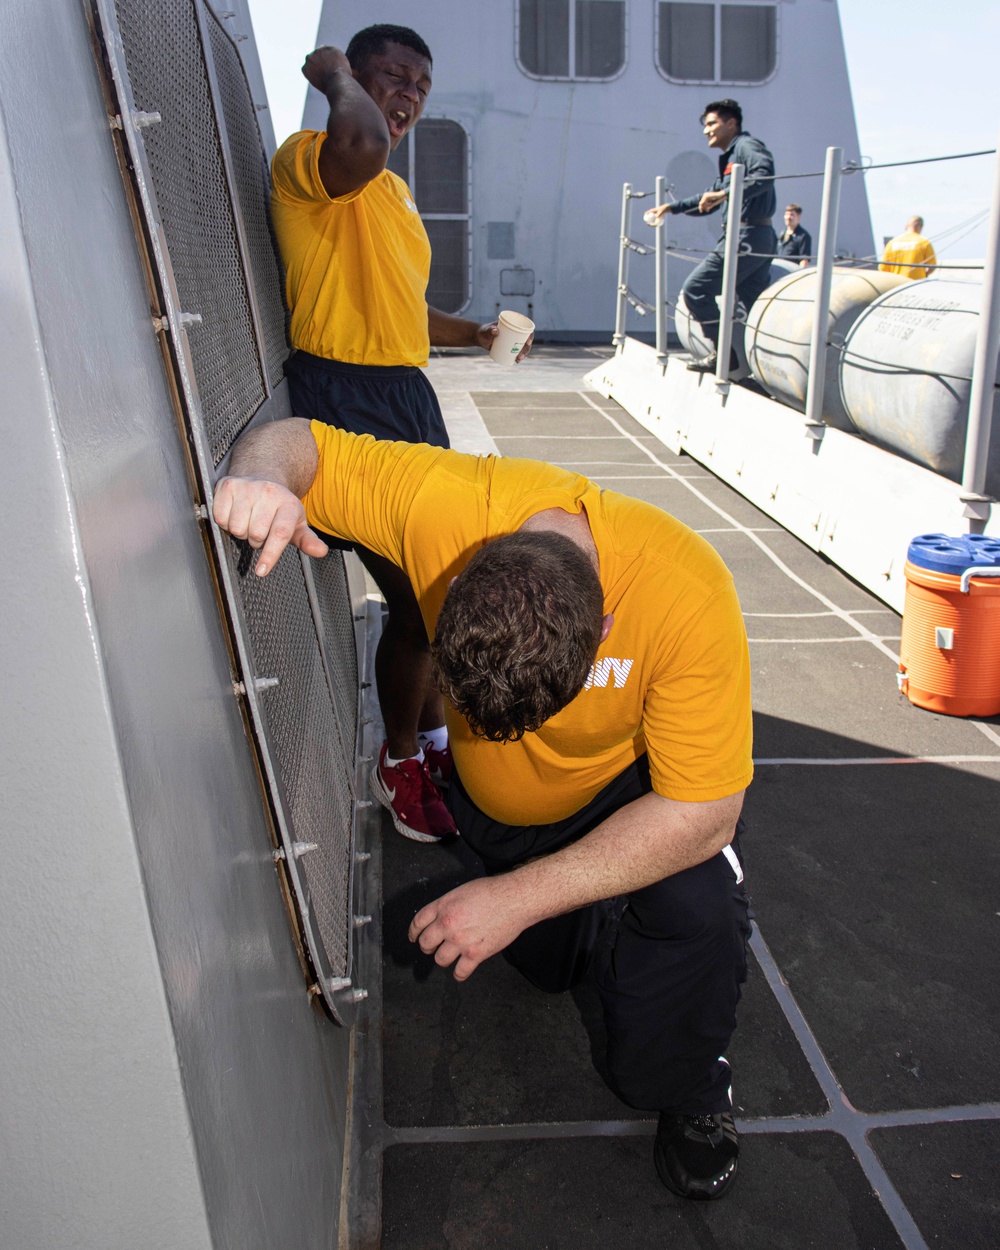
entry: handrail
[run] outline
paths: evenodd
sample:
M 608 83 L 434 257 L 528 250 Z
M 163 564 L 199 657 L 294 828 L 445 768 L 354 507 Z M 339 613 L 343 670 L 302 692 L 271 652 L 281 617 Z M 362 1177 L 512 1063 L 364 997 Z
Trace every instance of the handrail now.
M 963 595 L 971 593 L 971 587 L 970 582 L 973 577 L 979 577 L 1000 578 L 1000 566 L 995 566 L 977 567 L 973 567 L 968 569 L 962 574 L 960 584 L 960 591 Z

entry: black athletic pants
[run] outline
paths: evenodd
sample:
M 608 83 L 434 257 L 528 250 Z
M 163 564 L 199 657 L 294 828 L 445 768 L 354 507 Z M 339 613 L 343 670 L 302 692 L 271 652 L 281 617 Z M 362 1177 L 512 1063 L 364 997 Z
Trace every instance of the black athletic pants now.
M 601 902 L 528 928 L 503 954 L 537 987 L 552 992 L 566 990 L 583 977 L 593 960 L 608 1036 L 607 1064 L 610 1081 L 623 1101 L 636 1108 L 686 1114 L 709 1114 L 729 1109 L 730 1068 L 723 1056 L 736 1025 L 736 1008 L 746 973 L 746 944 L 751 932 L 746 894 L 729 859 L 723 854 L 624 897 Z M 492 820 L 475 805 L 456 777 L 449 791 L 449 804 L 463 839 L 482 860 L 489 876 L 576 841 L 616 810 L 651 790 L 647 758 L 643 757 L 617 777 L 584 809 L 563 821 L 539 826 L 508 826 Z M 741 820 L 734 831 L 733 848 L 738 859 Z
M 776 246 L 776 237 L 771 225 L 742 227 L 740 234 L 741 251 L 737 261 L 736 294 L 747 313 L 757 298 L 770 284 L 771 263 Z M 724 238 L 718 248 L 692 270 L 682 287 L 686 305 L 692 317 L 698 321 L 706 338 L 717 345 L 720 315 L 716 297 L 722 293 L 724 261 Z

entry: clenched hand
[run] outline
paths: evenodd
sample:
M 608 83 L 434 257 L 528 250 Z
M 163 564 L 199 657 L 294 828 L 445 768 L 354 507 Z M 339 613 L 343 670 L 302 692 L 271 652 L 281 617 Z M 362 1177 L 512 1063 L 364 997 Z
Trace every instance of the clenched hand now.
M 426 954 L 433 954 L 436 963 L 444 968 L 455 963 L 454 976 L 457 981 L 465 981 L 482 962 L 505 948 L 528 926 L 541 918 L 528 915 L 514 873 L 501 876 L 471 881 L 442 896 L 419 911 L 410 925 L 408 936 Z

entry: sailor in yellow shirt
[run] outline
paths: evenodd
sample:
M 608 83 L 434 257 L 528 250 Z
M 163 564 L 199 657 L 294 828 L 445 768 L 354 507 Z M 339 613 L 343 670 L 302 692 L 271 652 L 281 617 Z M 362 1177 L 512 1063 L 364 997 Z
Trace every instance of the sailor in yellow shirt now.
M 407 183 L 386 168 L 387 159 L 420 119 L 431 87 L 432 57 L 426 43 L 410 28 L 382 23 L 357 32 L 344 52 L 332 47 L 320 47 L 307 57 L 302 73 L 330 102 L 327 130 L 296 132 L 278 149 L 272 164 L 272 217 L 285 270 L 293 354 L 285 365 L 293 413 L 377 437 L 448 446 L 448 436 L 436 395 L 424 373 L 430 345 L 490 347 L 498 328 L 429 308 L 426 296 L 432 249 Z M 376 678 L 386 734 L 375 792 L 402 834 L 418 840 L 436 840 L 455 831 L 437 785 L 446 785 L 452 766 L 441 700 L 432 683 L 429 644 L 410 586 L 396 567 L 372 550 L 359 546 L 357 552 L 384 595 L 389 612 L 376 657 Z
M 904 232 L 887 243 L 879 269 L 880 271 L 899 274 L 910 279 L 921 279 L 927 277 L 936 264 L 936 257 L 931 241 L 922 235 L 924 224 L 922 217 L 915 216 L 909 220 Z
M 731 576 L 711 546 L 674 518 L 647 503 L 603 490 L 577 473 L 529 460 L 469 456 L 440 448 L 377 441 L 295 418 L 242 435 L 213 504 L 217 523 L 260 550 L 256 573 L 265 576 L 289 541 L 316 557 L 326 551 L 309 526 L 363 543 L 397 566 L 411 581 L 433 643 L 438 682 L 446 695 L 456 769 L 448 799 L 463 839 L 482 859 L 488 876 L 465 883 L 416 913 L 409 936 L 461 981 L 500 950 L 537 986 L 552 991 L 567 989 L 593 964 L 604 1006 L 611 1084 L 629 1105 L 661 1113 L 653 1156 L 662 1182 L 684 1197 L 718 1198 L 733 1184 L 739 1147 L 731 1112 L 729 1064 L 722 1056 L 734 1029 L 749 930 L 739 851 L 739 810 L 752 774 L 749 657 L 744 627 Z

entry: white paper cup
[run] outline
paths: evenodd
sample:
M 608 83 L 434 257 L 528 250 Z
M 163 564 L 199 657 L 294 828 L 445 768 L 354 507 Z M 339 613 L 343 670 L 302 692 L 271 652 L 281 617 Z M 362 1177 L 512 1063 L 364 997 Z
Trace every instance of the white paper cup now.
M 502 311 L 499 315 L 498 322 L 499 332 L 490 349 L 491 358 L 498 363 L 507 365 L 514 364 L 519 353 L 523 348 L 525 343 L 534 330 L 535 325 L 528 317 L 513 311 Z

